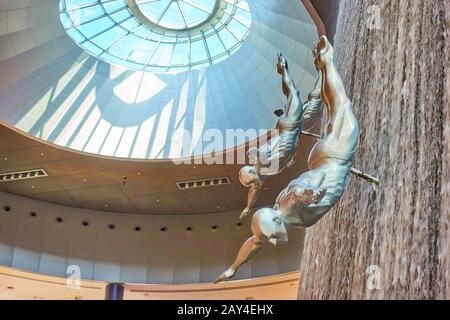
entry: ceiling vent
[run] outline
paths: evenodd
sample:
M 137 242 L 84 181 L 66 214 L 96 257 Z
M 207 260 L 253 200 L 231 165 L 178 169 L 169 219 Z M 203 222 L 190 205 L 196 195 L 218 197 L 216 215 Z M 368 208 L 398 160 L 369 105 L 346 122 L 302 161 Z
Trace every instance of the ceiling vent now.
M 215 187 L 215 186 L 231 184 L 231 182 L 229 178 L 225 177 L 221 178 L 217 178 L 204 180 L 193 181 L 177 182 L 177 185 L 180 190 L 194 189 L 196 188 Z
M 48 176 L 47 172 L 43 169 L 37 169 L 35 170 L 24 171 L 16 172 L 4 173 L 0 174 L 0 182 L 7 182 L 14 181 L 31 179 L 47 177 Z

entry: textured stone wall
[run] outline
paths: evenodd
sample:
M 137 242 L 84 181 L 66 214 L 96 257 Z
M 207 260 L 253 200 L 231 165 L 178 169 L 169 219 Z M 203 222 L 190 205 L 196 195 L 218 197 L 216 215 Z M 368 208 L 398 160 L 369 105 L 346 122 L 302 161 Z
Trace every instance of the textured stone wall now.
M 314 227 L 308 230 L 301 265 L 299 299 L 450 299 L 450 237 L 448 227 L 450 219 L 450 169 L 449 148 L 450 142 L 449 87 L 449 0 L 404 0 L 382 1 L 341 0 L 335 38 L 337 63 L 362 128 L 360 143 L 355 160 L 355 166 L 379 177 L 382 183 L 378 188 L 356 177 L 350 178 L 347 192 L 339 205 Z M 380 12 L 380 21 L 372 20 Z

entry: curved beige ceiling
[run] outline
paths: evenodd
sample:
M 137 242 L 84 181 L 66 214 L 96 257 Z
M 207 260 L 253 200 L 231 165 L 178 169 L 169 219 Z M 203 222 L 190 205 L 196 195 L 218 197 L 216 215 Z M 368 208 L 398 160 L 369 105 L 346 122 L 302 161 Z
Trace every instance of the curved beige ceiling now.
M 14 130 L 0 125 L 0 173 L 9 173 L 41 168 L 50 176 L 37 179 L 0 182 L 0 190 L 35 199 L 75 207 L 123 213 L 156 214 L 176 215 L 185 214 L 203 214 L 235 210 L 241 210 L 245 203 L 248 190 L 242 186 L 238 179 L 239 165 L 208 165 L 204 164 L 188 165 L 177 165 L 169 161 L 135 161 L 97 156 L 61 149 L 41 141 L 32 139 Z M 307 156 L 316 140 L 305 136 L 301 141 L 300 149 L 306 151 L 298 153 L 295 164 L 275 178 L 269 178 L 256 206 L 272 205 L 279 191 L 283 189 L 286 183 L 307 169 Z M 207 188 L 200 188 L 185 190 L 178 190 L 177 182 L 228 177 L 230 184 Z

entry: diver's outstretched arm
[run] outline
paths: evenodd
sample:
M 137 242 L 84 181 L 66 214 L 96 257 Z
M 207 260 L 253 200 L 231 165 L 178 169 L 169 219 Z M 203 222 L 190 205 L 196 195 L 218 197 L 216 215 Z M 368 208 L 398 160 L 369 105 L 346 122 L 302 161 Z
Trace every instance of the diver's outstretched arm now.
M 280 53 L 278 56 L 277 71 L 282 77 L 282 90 L 287 99 L 284 112 L 287 116 L 291 110 L 291 107 L 293 104 L 297 106 L 302 106 L 302 104 L 299 90 L 296 87 L 292 77 L 291 76 L 289 71 L 288 64 L 284 56 Z
M 217 283 L 233 278 L 237 270 L 242 266 L 254 258 L 267 242 L 261 240 L 255 236 L 253 236 L 244 243 L 241 248 L 236 259 L 232 265 L 220 276 L 216 279 L 214 283 Z
M 246 207 L 241 214 L 241 215 L 239 219 L 242 220 L 249 214 L 250 214 L 258 198 L 262 188 L 263 183 L 258 183 L 260 184 L 255 184 L 251 185 L 248 194 L 247 201 L 247 205 Z

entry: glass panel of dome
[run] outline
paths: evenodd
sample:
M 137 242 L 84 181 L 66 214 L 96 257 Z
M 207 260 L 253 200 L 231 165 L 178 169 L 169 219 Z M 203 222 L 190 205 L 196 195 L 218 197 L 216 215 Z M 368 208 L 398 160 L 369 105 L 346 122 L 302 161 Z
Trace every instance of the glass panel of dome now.
M 235 35 L 238 40 L 243 39 L 247 31 L 247 28 L 242 24 L 236 20 L 233 19 L 229 24 L 228 27 L 231 32 Z
M 251 16 L 247 1 L 241 0 L 68 0 L 60 0 L 60 15 L 61 21 L 69 36 L 81 47 L 89 53 L 115 65 L 120 65 L 129 69 L 159 72 L 165 71 L 198 69 L 224 60 L 241 47 L 243 41 L 249 33 L 251 25 Z
M 121 28 L 117 26 L 115 26 L 112 28 L 107 32 L 101 34 L 93 38 L 91 41 L 103 49 L 106 50 L 112 46 L 117 40 L 118 39 L 122 38 L 123 36 L 127 34 L 127 32 Z
M 89 5 L 93 5 L 91 4 L 96 3 L 96 1 L 90 0 L 66 0 L 65 3 L 68 10 L 73 10 Z
M 103 50 L 94 44 L 90 42 L 87 42 L 86 45 L 86 49 L 90 52 L 95 55 L 101 55 L 103 52 Z
M 200 5 L 194 6 L 186 1 L 179 1 L 178 3 L 180 7 L 182 13 L 189 27 L 193 26 L 202 22 L 202 20 L 206 20 L 211 14 L 214 7 L 215 1 L 209 1 L 209 6 L 204 6 Z M 212 4 L 214 5 L 210 8 L 207 8 Z
M 162 23 L 163 26 L 175 29 L 181 29 L 186 28 L 188 27 L 180 10 L 180 8 L 177 1 L 173 2 L 172 2 L 168 9 L 165 13 L 161 20 L 159 21 L 160 25 Z
M 140 40 L 141 39 L 135 36 L 128 36 L 130 37 L 123 38 L 113 45 L 108 51 L 112 54 L 125 60 L 131 54 L 132 48 L 138 44 Z
M 206 21 L 214 12 L 217 7 L 219 2 L 224 0 L 143 0 L 136 0 L 136 4 L 143 14 L 153 23 L 159 26 L 178 30 L 190 28 L 197 26 Z
M 191 44 L 191 63 L 201 62 L 208 59 L 208 58 L 203 41 L 199 40 L 201 41 L 196 41 Z
M 131 18 L 127 10 L 120 10 L 120 11 L 110 14 L 109 17 L 111 17 L 115 22 L 120 23 L 127 20 Z
M 168 8 L 171 4 L 172 0 L 159 0 L 155 1 L 141 0 L 137 0 L 136 3 L 143 13 L 145 15 L 152 21 L 157 23 L 162 17 L 164 13 Z
M 91 39 L 92 37 L 104 32 L 113 26 L 114 26 L 114 22 L 109 19 L 109 17 L 104 17 L 100 19 L 99 19 L 83 24 L 78 27 L 78 29 L 87 39 Z
M 118 1 L 104 1 L 103 0 L 102 5 L 107 13 L 112 13 L 126 8 L 126 4 L 124 2 Z
M 190 45 L 187 41 L 186 43 L 180 43 L 176 45 L 174 51 L 171 63 L 171 65 L 188 65 L 189 63 L 189 59 Z
M 129 55 L 128 60 L 132 61 L 139 64 L 144 64 L 150 58 L 151 50 L 152 50 L 151 46 L 145 47 L 146 46 L 142 46 L 143 50 L 139 48 L 137 48 L 131 52 L 130 57 Z M 157 46 L 155 45 L 154 44 L 153 49 Z
M 130 18 L 129 18 L 124 21 L 120 23 L 121 26 L 126 29 L 130 31 L 134 31 L 135 27 L 136 28 L 140 25 L 139 22 L 134 19 Z
M 172 56 L 174 45 L 169 43 L 163 43 L 162 41 L 158 47 L 155 53 L 151 59 L 149 63 L 150 65 L 161 66 L 165 66 L 169 64 Z
M 103 6 L 97 5 L 89 8 L 89 10 L 77 10 L 77 14 L 72 15 L 72 20 L 74 25 L 79 25 L 86 22 L 92 20 L 96 20 L 94 19 L 99 18 L 105 15 L 105 12 L 102 7 Z
M 219 36 L 222 41 L 222 42 L 227 50 L 231 50 L 234 46 L 236 44 L 237 40 L 229 30 L 225 27 L 218 32 Z
M 225 49 L 217 34 L 215 33 L 210 36 L 206 38 L 207 43 L 211 57 L 213 58 L 221 54 L 225 51 Z

